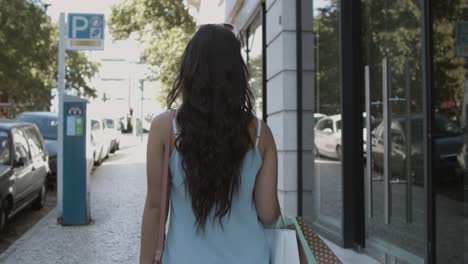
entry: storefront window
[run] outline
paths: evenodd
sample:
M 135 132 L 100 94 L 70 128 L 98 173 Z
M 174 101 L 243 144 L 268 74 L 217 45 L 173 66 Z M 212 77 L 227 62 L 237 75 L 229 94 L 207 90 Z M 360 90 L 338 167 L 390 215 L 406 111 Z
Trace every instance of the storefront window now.
M 255 97 L 255 112 L 258 117 L 262 118 L 263 100 L 263 35 L 261 11 L 258 14 L 241 37 L 242 37 L 243 41 L 243 55 L 248 67 L 250 75 L 250 84 L 252 88 L 253 93 Z
M 366 126 L 363 132 L 365 159 L 366 250 L 382 263 L 424 263 L 426 255 L 426 201 L 425 191 L 427 187 L 424 170 L 425 145 L 424 126 L 426 118 L 423 75 L 422 20 L 421 2 L 415 1 L 368 0 L 363 2 L 362 15 L 362 46 L 363 62 L 362 69 L 365 74 L 365 92 Z
M 436 249 L 437 263 L 446 263 L 461 264 L 468 263 L 468 208 L 467 203 L 468 191 L 466 163 L 467 159 L 466 150 L 466 135 L 468 103 L 468 98 L 466 92 L 468 88 L 468 63 L 467 59 L 468 55 L 468 1 L 464 0 L 451 1 L 450 3 L 445 0 L 436 0 L 432 2 L 433 18 L 433 36 L 434 78 L 433 103 L 434 118 L 432 124 L 433 136 L 433 167 L 432 172 L 435 200 L 436 228 Z
M 315 168 L 313 172 L 307 172 L 306 177 L 312 177 L 312 194 L 311 201 L 304 202 L 303 214 L 307 221 L 311 223 L 317 231 L 338 243 L 342 240 L 342 216 L 343 212 L 342 191 L 342 139 L 340 65 L 340 16 L 338 0 L 314 0 L 313 22 L 315 59 L 315 108 L 314 114 L 315 126 L 314 140 Z

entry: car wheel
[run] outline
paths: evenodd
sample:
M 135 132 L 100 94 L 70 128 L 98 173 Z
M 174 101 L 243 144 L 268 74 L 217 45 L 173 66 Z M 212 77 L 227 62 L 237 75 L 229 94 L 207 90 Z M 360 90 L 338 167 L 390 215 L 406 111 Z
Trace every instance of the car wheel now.
M 336 156 L 338 160 L 341 160 L 342 158 L 342 150 L 340 145 L 339 144 L 336 148 Z
M 47 197 L 47 185 L 48 184 L 44 183 L 41 188 L 38 196 L 35 200 L 32 205 L 32 208 L 35 210 L 41 210 L 45 205 Z
M 110 152 L 112 154 L 114 154 L 116 150 L 117 149 L 115 144 L 113 144 L 111 149 Z
M 320 155 L 320 154 L 317 147 L 314 145 L 314 155 L 315 157 L 319 157 Z
M 381 172 L 383 171 L 381 167 L 375 160 L 377 158 L 374 156 L 372 156 L 372 160 L 371 164 L 373 171 Z
M 3 201 L 1 205 L 0 203 L 0 232 L 3 231 L 6 225 L 7 221 L 7 212 L 5 207 L 3 205 L 7 202 Z
M 102 158 L 100 154 L 98 157 L 98 160 L 93 163 L 97 166 L 101 165 L 102 161 Z

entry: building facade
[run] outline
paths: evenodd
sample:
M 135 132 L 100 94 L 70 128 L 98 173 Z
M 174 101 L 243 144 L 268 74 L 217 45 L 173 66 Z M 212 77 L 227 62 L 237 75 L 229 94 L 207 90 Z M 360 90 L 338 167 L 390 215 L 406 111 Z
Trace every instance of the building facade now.
M 256 96 L 257 112 L 268 124 L 272 130 L 278 147 L 279 169 L 278 193 L 283 212 L 288 215 L 301 215 L 322 236 L 345 248 L 355 248 L 363 251 L 382 263 L 468 263 L 468 179 L 466 171 L 466 118 L 468 98 L 467 64 L 468 48 L 468 0 L 381 1 L 367 0 L 225 0 L 225 21 L 235 25 L 243 45 L 243 53 L 250 70 L 252 87 Z

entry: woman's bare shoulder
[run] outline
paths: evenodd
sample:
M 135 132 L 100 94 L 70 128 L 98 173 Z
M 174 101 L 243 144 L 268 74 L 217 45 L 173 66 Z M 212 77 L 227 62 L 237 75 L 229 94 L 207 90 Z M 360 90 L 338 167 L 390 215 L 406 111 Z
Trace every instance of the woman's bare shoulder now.
M 162 142 L 162 139 L 164 139 L 166 135 L 170 125 L 169 122 L 170 114 L 169 110 L 164 112 L 156 116 L 152 121 L 150 130 L 149 135 L 150 138 L 157 139 L 158 142 Z

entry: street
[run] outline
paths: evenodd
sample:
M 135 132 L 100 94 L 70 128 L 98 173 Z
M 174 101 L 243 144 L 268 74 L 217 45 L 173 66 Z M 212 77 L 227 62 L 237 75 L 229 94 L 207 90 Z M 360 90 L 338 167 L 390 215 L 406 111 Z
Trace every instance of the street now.
M 13 264 L 33 263 L 38 264 L 54 264 L 97 263 L 101 264 L 112 263 L 136 263 L 139 255 L 140 225 L 146 190 L 146 174 L 145 169 L 146 145 L 144 140 L 141 144 L 139 139 L 126 135 L 121 139 L 125 142 L 118 153 L 113 155 L 99 167 L 95 169 L 91 178 L 91 215 L 93 223 L 86 226 L 70 226 L 64 227 L 57 224 L 57 212 L 55 208 L 27 232 L 0 256 L 0 263 Z
M 39 211 L 36 211 L 29 208 L 24 209 L 12 218 L 9 222 L 8 226 L 4 231 L 0 233 L 0 255 L 18 239 L 31 228 L 46 215 L 55 208 L 56 204 L 56 191 L 49 191 L 48 194 L 47 201 L 44 208 Z

